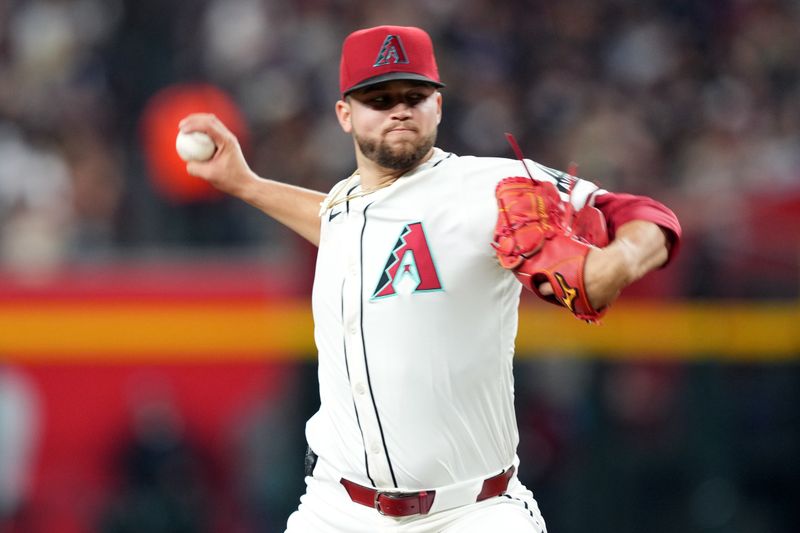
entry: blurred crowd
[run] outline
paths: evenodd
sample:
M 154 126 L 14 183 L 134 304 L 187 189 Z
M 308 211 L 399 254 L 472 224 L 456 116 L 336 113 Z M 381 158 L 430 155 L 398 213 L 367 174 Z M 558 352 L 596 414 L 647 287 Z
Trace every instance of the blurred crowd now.
M 691 260 L 687 268 L 710 272 L 746 271 L 727 285 L 712 273 L 678 288 L 679 295 L 757 296 L 770 282 L 751 287 L 745 278 L 754 257 L 796 295 L 798 242 L 793 230 L 777 236 L 791 242 L 769 250 L 755 225 L 764 218 L 751 207 L 765 204 L 767 213 L 779 213 L 775 227 L 796 226 L 800 176 L 800 4 L 791 0 L 620 0 L 508 1 L 412 0 L 394 3 L 344 0 L 198 0 L 189 4 L 175 0 L 4 0 L 0 8 L 0 265 L 30 274 L 68 262 L 228 248 L 292 252 L 298 241 L 267 219 L 227 198 L 177 204 L 157 192 L 142 156 L 141 115 L 148 101 L 161 89 L 178 83 L 203 82 L 222 88 L 241 108 L 252 135 L 246 151 L 251 165 L 259 174 L 325 190 L 353 169 L 351 140 L 339 130 L 334 118 L 340 45 L 345 34 L 360 27 L 385 23 L 420 25 L 432 33 L 446 90 L 439 146 L 461 154 L 512 156 L 502 133 L 514 132 L 528 156 L 556 169 L 577 161 L 580 174 L 614 190 L 650 194 L 674 207 L 686 228 Z

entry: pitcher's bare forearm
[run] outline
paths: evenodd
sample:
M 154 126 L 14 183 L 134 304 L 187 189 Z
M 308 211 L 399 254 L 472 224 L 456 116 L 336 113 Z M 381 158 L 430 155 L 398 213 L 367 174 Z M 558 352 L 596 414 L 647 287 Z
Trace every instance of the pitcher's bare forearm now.
M 610 245 L 624 250 L 621 254 L 626 265 L 627 277 L 624 284 L 629 284 L 641 278 L 649 272 L 663 265 L 668 260 L 668 249 L 669 243 L 663 229 L 654 223 L 642 220 L 634 220 L 619 227 L 614 240 Z
M 592 250 L 587 257 L 585 269 L 585 281 L 587 293 L 592 304 L 600 308 L 612 302 L 623 288 L 641 278 L 649 272 L 663 265 L 668 259 L 668 241 L 661 227 L 649 221 L 635 220 L 618 227 L 614 241 L 604 248 Z
M 319 192 L 272 180 L 262 178 L 252 173 L 251 179 L 237 192 L 236 196 L 289 228 L 315 245 L 319 245 L 320 233 L 320 220 L 319 213 L 320 203 L 325 198 L 325 194 Z

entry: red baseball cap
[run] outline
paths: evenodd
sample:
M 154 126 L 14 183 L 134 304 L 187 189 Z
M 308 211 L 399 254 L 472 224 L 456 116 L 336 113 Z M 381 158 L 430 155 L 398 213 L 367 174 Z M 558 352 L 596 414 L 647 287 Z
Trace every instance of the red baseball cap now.
M 439 87 L 446 86 L 440 80 L 430 36 L 423 30 L 416 27 L 394 26 L 380 26 L 352 32 L 344 41 L 340 65 L 340 91 L 343 96 L 352 91 L 374 84 L 398 79 L 423 81 Z

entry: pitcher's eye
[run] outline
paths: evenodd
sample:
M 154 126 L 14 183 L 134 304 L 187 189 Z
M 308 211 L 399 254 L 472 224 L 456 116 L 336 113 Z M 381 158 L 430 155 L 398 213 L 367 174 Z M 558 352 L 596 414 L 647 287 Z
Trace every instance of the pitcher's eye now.
M 406 103 L 410 106 L 414 106 L 426 99 L 426 95 L 423 93 L 419 93 L 415 92 L 407 95 L 405 99 Z
M 376 95 L 368 99 L 366 103 L 371 107 L 375 109 L 388 109 L 394 105 L 394 99 L 390 98 L 385 95 Z

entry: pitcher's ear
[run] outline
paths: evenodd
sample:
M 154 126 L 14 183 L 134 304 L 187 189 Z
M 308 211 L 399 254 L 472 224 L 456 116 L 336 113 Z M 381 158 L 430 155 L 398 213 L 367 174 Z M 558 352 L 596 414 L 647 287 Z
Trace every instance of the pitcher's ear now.
M 337 101 L 335 106 L 336 116 L 341 127 L 346 133 L 350 133 L 352 131 L 351 116 L 351 107 L 345 96 L 345 99 Z

